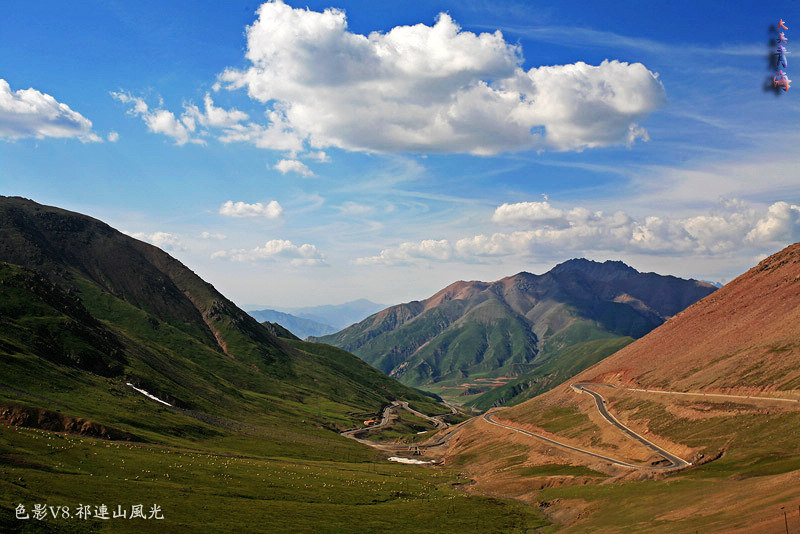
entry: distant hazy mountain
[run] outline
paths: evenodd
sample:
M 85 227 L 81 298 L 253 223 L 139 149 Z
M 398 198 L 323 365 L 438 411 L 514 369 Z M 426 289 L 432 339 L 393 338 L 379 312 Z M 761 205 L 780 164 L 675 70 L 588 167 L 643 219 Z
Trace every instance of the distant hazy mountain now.
M 330 325 L 321 323 L 311 319 L 300 317 L 270 309 L 249 311 L 248 313 L 260 322 L 267 322 L 276 323 L 288 330 L 300 339 L 304 339 L 310 336 L 323 336 L 337 331 L 338 329 Z
M 366 299 L 358 299 L 341 304 L 290 308 L 277 307 L 272 309 L 298 317 L 311 320 L 326 325 L 335 327 L 333 331 L 340 330 L 360 321 L 386 307 L 386 305 L 372 302 Z M 297 336 L 301 335 L 293 331 Z
M 485 377 L 520 377 L 550 361 L 551 372 L 558 372 L 558 357 L 572 347 L 567 367 L 571 373 L 579 372 L 634 338 L 639 338 L 716 289 L 705 283 L 652 273 L 641 273 L 619 261 L 596 262 L 583 259 L 573 259 L 561 264 L 541 276 L 524 272 L 493 282 L 456 282 L 427 299 L 390 307 L 338 333 L 317 339 L 349 350 L 377 368 L 409 385 L 433 389 L 445 385 L 464 384 Z

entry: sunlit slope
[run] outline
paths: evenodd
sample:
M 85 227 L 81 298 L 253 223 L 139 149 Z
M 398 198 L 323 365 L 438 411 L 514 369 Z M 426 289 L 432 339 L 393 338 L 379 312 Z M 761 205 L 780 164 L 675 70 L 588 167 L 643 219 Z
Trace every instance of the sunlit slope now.
M 795 244 L 768 258 L 715 293 L 686 309 L 647 335 L 544 394 L 513 407 L 497 411 L 495 419 L 582 449 L 645 466 L 656 465 L 664 459 L 638 444 L 601 417 L 594 399 L 569 387 L 572 383 L 605 383 L 616 387 L 594 386 L 605 399 L 605 407 L 617 420 L 662 448 L 693 463 L 687 470 L 658 474 L 612 467 L 607 463 L 486 424 L 476 425 L 451 446 L 451 462 L 467 456 L 478 468 L 471 471 L 485 487 L 500 488 L 512 494 L 520 488 L 540 487 L 530 498 L 552 505 L 552 513 L 561 513 L 566 532 L 777 532 L 784 528 L 782 508 L 796 510 L 800 499 L 800 401 L 800 244 Z M 536 481 L 514 475 L 531 465 L 564 463 L 587 466 L 617 477 L 613 484 L 589 482 L 588 488 L 567 481 Z M 499 471 L 491 451 L 512 441 L 520 445 Z
M 714 291 L 713 287 L 705 283 L 649 273 L 641 273 L 620 262 L 600 263 L 577 258 L 560 264 L 544 275 L 522 273 L 494 282 L 456 282 L 427 299 L 390 307 L 338 333 L 317 339 L 349 350 L 377 368 L 405 383 L 434 390 L 438 387 L 465 384 L 474 389 L 471 379 L 491 377 L 523 377 L 548 362 L 558 368 L 559 353 L 575 345 L 592 341 L 640 337 L 692 303 Z M 567 358 L 563 368 L 578 371 L 573 364 L 580 360 L 590 365 L 609 352 L 600 349 L 593 358 Z M 501 398 L 509 400 L 514 396 L 501 395 L 481 404 L 489 404 Z M 549 384 L 558 383 L 551 375 Z M 556 372 L 563 380 L 567 374 Z
M 710 296 L 695 304 L 643 338 L 575 377 L 575 381 L 601 381 L 615 384 L 685 391 L 759 391 L 780 392 L 800 389 L 800 243 L 790 246 L 766 259 Z

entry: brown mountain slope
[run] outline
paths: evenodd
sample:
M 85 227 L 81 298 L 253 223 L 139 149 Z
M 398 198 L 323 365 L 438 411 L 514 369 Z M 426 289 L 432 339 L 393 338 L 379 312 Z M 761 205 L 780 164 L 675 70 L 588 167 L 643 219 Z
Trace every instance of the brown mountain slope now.
M 692 463 L 684 469 L 658 473 L 651 470 L 624 468 L 478 419 L 449 442 L 444 462 L 463 466 L 476 481 L 473 490 L 498 495 L 513 495 L 539 506 L 567 532 L 784 532 L 784 510 L 794 511 L 788 518 L 789 531 L 794 532 L 800 522 L 800 402 L 800 371 L 800 243 L 787 247 L 635 342 L 546 393 L 511 408 L 494 410 L 493 420 L 586 451 L 643 466 L 658 466 L 665 458 L 630 437 L 603 417 L 594 398 L 569 386 L 578 382 L 603 383 L 618 387 L 587 386 L 603 397 L 603 407 L 619 422 L 657 446 Z
M 699 390 L 774 391 L 800 389 L 800 242 L 771 256 L 716 292 L 690 307 L 644 337 L 575 377 L 572 381 L 603 382 L 628 386 L 636 385 L 680 391 Z

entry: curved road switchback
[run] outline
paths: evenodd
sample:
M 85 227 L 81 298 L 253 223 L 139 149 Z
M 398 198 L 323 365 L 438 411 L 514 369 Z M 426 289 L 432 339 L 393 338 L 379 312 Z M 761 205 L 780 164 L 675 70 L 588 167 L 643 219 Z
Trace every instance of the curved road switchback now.
M 688 467 L 692 464 L 676 456 L 656 445 L 624 425 L 606 410 L 606 401 L 600 394 L 585 388 L 588 386 L 602 386 L 615 387 L 606 384 L 576 383 L 570 386 L 575 391 L 590 394 L 594 399 L 599 412 L 605 419 L 620 430 L 627 435 L 663 457 L 669 461 L 672 465 L 661 467 L 668 469 Z
M 356 437 L 356 434 L 361 432 L 379 429 L 384 427 L 389 424 L 391 410 L 399 404 L 399 401 L 393 401 L 391 404 L 385 407 L 381 415 L 381 421 L 375 424 L 340 432 L 340 435 L 347 437 L 366 444 L 372 444 L 372 442 Z
M 394 445 L 378 443 L 369 440 L 356 437 L 358 433 L 380 429 L 389 425 L 391 412 L 395 409 L 401 408 L 406 410 L 413 414 L 425 419 L 435 424 L 438 430 L 442 430 L 450 427 L 451 425 L 442 419 L 449 415 L 459 413 L 454 407 L 448 404 L 448 406 L 451 410 L 451 414 L 445 414 L 434 416 L 429 416 L 415 410 L 409 406 L 408 402 L 404 401 L 394 401 L 384 409 L 382 413 L 380 422 L 375 424 L 340 432 L 340 435 L 368 445 L 382 449 L 399 450 L 407 450 L 411 448 L 425 449 L 440 446 L 445 444 L 456 434 L 463 428 L 463 424 L 439 440 L 433 443 L 421 444 Z
M 594 384 L 583 383 L 571 385 L 572 389 L 579 393 L 586 393 L 593 396 L 600 414 L 613 425 L 629 436 L 665 458 L 671 465 L 646 466 L 638 465 L 609 457 L 584 449 L 572 446 L 538 434 L 509 425 L 497 422 L 493 420 L 494 413 L 486 413 L 483 419 L 492 424 L 536 438 L 549 444 L 596 458 L 618 466 L 635 469 L 654 470 L 670 470 L 684 468 L 692 464 L 668 452 L 649 441 L 624 425 L 608 412 L 605 406 L 605 400 L 600 394 L 584 388 L 588 386 L 600 386 L 615 387 L 607 384 Z

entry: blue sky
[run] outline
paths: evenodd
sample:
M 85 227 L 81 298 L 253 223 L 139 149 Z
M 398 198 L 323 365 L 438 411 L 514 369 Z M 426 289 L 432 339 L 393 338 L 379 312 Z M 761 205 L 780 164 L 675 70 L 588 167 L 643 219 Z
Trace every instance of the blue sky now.
M 800 106 L 795 89 L 777 94 L 764 86 L 775 72 L 769 56 L 780 17 L 788 23 L 789 77 L 793 76 L 794 25 L 800 24 L 800 2 L 702 2 L 572 2 L 558 6 L 542 2 L 401 2 L 217 3 L 21 2 L 7 6 L 0 28 L 0 194 L 18 195 L 96 216 L 119 229 L 164 248 L 240 304 L 298 306 L 341 302 L 363 297 L 387 304 L 426 297 L 457 279 L 494 280 L 524 270 L 539 273 L 568 258 L 620 259 L 641 270 L 725 282 L 789 243 L 800 240 Z

